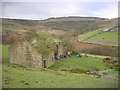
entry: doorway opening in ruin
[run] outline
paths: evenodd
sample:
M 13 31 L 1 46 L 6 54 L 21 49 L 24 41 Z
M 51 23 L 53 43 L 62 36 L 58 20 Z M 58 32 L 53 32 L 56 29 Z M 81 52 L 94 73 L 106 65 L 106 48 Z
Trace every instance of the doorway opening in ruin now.
M 56 45 L 55 52 L 55 56 L 59 55 L 58 54 L 58 45 Z
M 46 68 L 46 60 L 44 60 L 43 63 L 43 67 Z

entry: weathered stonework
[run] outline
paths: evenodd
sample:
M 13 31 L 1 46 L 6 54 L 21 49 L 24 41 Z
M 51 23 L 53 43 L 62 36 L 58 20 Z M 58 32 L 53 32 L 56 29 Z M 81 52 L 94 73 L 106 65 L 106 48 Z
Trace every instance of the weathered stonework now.
M 38 53 L 35 49 L 35 48 L 32 47 L 30 43 L 26 42 L 18 42 L 20 43 L 16 43 L 12 45 L 11 44 L 10 51 L 10 62 L 13 63 L 22 65 L 32 67 L 40 68 L 42 65 L 42 54 Z
M 36 42 L 32 43 L 27 42 L 29 41 L 25 41 L 23 42 L 19 42 L 12 44 L 9 50 L 10 50 L 10 62 L 13 63 L 22 65 L 27 66 L 34 68 L 46 68 L 52 66 L 54 64 L 55 52 L 53 50 L 49 51 L 46 55 L 45 53 L 44 55 L 38 52 L 37 51 L 34 47 L 35 43 Z M 55 44 L 58 46 L 58 55 L 63 55 L 63 46 L 59 43 Z
M 63 55 L 64 55 L 64 49 L 63 51 L 64 48 L 62 44 L 60 43 L 57 44 L 58 48 L 58 56 Z

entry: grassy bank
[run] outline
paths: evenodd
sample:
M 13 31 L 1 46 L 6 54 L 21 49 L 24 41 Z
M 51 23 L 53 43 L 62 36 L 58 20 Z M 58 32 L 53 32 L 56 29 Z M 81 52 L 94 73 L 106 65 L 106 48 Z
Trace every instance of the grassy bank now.
M 73 69 L 77 69 L 75 68 L 79 69 L 84 70 L 86 71 L 88 68 L 90 70 L 96 68 L 94 69 L 105 70 L 110 68 L 106 66 L 108 65 L 107 64 L 102 62 L 102 60 L 94 58 L 88 57 L 84 57 L 80 58 L 76 56 L 74 56 L 70 58 L 68 57 L 67 59 L 59 60 L 55 62 L 55 67 L 54 65 L 53 70 L 63 70 L 68 69 L 66 70 L 70 69 L 68 70 Z
M 67 72 L 63 71 L 58 71 L 65 68 L 73 69 L 76 68 L 84 69 L 82 70 L 90 69 L 94 67 L 99 69 L 102 70 L 110 68 L 106 66 L 105 67 L 101 60 L 94 58 L 89 57 L 87 58 L 79 58 L 75 56 L 70 58 L 65 59 L 60 61 L 56 61 L 56 63 L 55 67 L 51 68 L 54 70 L 46 69 L 45 70 L 30 68 L 26 67 L 22 67 L 18 65 L 10 64 L 9 61 L 8 46 L 3 45 L 3 52 L 1 53 L 4 53 L 2 58 L 3 62 L 2 75 L 2 82 L 3 88 L 116 88 L 118 87 L 118 83 L 117 79 L 108 78 L 104 77 L 98 78 L 98 77 L 94 75 L 80 74 Z
M 3 77 L 2 81 L 3 85 L 3 88 L 116 88 L 118 87 L 118 83 L 117 80 L 109 78 L 105 78 L 105 77 L 98 78 L 92 75 L 80 74 L 69 73 L 61 72 L 43 71 L 38 70 L 34 69 L 25 69 L 17 68 L 13 67 L 3 66 Z

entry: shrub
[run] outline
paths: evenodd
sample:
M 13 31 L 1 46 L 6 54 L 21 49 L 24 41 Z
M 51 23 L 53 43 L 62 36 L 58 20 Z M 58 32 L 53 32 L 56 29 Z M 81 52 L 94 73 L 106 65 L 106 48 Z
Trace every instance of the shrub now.
M 72 50 L 72 55 L 77 55 L 78 53 L 79 52 L 73 51 Z
M 86 71 L 78 69 L 71 69 L 70 72 L 75 73 L 86 73 Z
M 66 51 L 73 51 L 74 50 L 74 46 L 71 42 L 67 40 L 63 40 L 63 44 L 64 43 L 66 47 Z
M 45 54 L 50 51 L 53 50 L 55 50 L 55 46 L 52 42 L 54 41 L 54 38 L 44 35 L 43 35 L 38 38 L 36 47 L 35 47 L 37 51 L 43 54 Z
M 25 33 L 27 35 L 25 35 L 27 40 L 30 41 L 32 41 L 30 40 L 34 37 L 38 37 L 39 36 L 35 30 L 30 30 L 32 31 L 29 31 Z

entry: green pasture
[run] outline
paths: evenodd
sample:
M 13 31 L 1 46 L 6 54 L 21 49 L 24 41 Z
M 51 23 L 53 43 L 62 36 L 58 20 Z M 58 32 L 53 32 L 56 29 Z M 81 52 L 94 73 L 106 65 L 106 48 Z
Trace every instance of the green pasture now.
M 0 56 L 0 58 L 2 58 L 3 63 L 8 63 L 9 61 L 9 45 L 0 45 L 0 48 L 2 52 Z
M 95 35 L 104 29 L 99 29 L 94 31 L 93 31 L 79 35 L 78 36 L 78 41 L 80 42 L 89 38 L 93 36 L 94 35 Z
M 22 67 L 18 65 L 10 64 L 9 62 L 8 45 L 1 45 L 3 46 L 2 49 L 3 56 L 2 58 L 3 62 L 2 69 L 2 87 L 5 88 L 117 88 L 118 86 L 118 80 L 116 79 L 104 77 L 98 78 L 97 76 L 93 75 L 82 74 L 66 72 L 67 71 L 61 71 L 59 70 L 66 69 L 72 69 L 77 68 L 85 70 L 93 68 L 97 68 L 100 70 L 102 70 L 109 69 L 109 65 L 108 65 L 104 63 L 100 60 L 95 58 L 87 57 L 77 58 L 79 57 L 74 56 L 70 58 L 67 58 L 63 60 L 55 61 L 55 66 L 50 69 L 37 69 L 25 67 Z
M 58 71 L 56 70 L 68 70 L 75 69 L 79 69 L 87 71 L 87 69 L 91 70 L 92 72 L 92 69 L 96 69 L 103 70 L 109 69 L 109 67 L 107 67 L 107 64 L 102 62 L 102 60 L 96 58 L 88 57 L 84 57 L 80 58 L 76 56 L 74 56 L 70 58 L 69 56 L 67 59 L 60 60 L 58 60 L 55 62 L 55 66 L 51 69 Z
M 85 43 L 89 43 L 98 44 L 112 46 L 118 46 L 118 31 L 114 31 L 116 32 L 105 32 L 101 34 L 98 34 L 94 36 L 83 41 Z
M 113 40 L 118 41 L 118 31 L 114 31 L 116 32 L 105 32 L 101 34 L 98 34 L 90 38 L 93 39 L 102 39 L 102 41 L 104 37 L 105 40 Z
M 116 88 L 118 87 L 118 83 L 116 79 L 101 77 L 102 78 L 97 78 L 97 77 L 93 75 L 81 74 L 72 73 L 58 72 L 46 71 L 42 71 L 34 69 L 25 69 L 5 66 L 3 66 L 3 75 L 2 80 L 3 88 Z
M 102 33 L 103 29 L 99 29 L 99 30 L 94 31 L 83 34 L 78 36 L 78 41 L 85 43 L 89 43 L 98 44 L 112 46 L 118 46 L 118 31 L 110 32 L 103 32 Z

